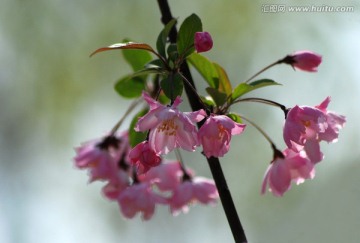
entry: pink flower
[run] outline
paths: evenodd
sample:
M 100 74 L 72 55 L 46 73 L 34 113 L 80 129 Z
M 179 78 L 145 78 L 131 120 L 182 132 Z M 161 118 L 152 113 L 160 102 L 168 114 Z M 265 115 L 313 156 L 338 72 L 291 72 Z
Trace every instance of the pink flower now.
M 304 149 L 308 153 L 308 155 L 313 162 L 316 163 L 322 160 L 323 156 L 320 150 L 319 139 L 319 134 L 324 132 L 328 125 L 326 121 L 326 117 L 322 111 L 318 109 L 313 107 L 303 106 L 296 106 L 289 110 L 285 123 L 283 136 L 286 143 L 288 147 L 298 152 Z
M 316 106 L 315 107 L 319 109 L 325 114 L 327 123 L 328 125 L 324 132 L 319 134 L 319 139 L 324 141 L 331 142 L 335 142 L 337 141 L 340 129 L 342 129 L 346 121 L 346 120 L 345 116 L 337 114 L 333 112 L 329 111 L 327 111 L 327 107 L 330 102 L 330 97 L 327 97 L 320 105 Z
M 191 203 L 199 202 L 203 204 L 212 204 L 216 203 L 216 201 L 219 195 L 216 187 L 213 181 L 205 178 L 200 177 L 196 177 L 190 180 L 186 180 L 182 183 L 174 190 L 171 198 L 169 199 L 170 209 L 173 215 L 176 215 L 182 211 L 186 213 L 189 210 L 188 205 Z
M 138 183 L 140 184 L 135 184 L 127 188 L 121 192 L 118 198 L 118 201 L 121 211 L 126 218 L 133 218 L 138 212 L 142 212 L 142 218 L 145 220 L 150 220 L 155 210 L 155 205 L 158 203 L 162 204 L 166 204 L 167 200 L 159 195 L 153 192 L 151 188 L 151 183 Z
M 97 180 L 103 180 L 111 178 L 117 170 L 116 161 L 119 155 L 118 147 L 120 142 L 117 138 L 111 136 L 101 140 L 100 139 L 88 142 L 83 144 L 79 147 L 75 148 L 77 154 L 74 158 L 75 164 L 78 168 L 83 169 L 85 168 L 90 169 L 90 182 Z
M 221 157 L 225 155 L 229 151 L 231 136 L 242 133 L 245 129 L 245 125 L 237 123 L 228 117 L 224 115 L 211 115 L 205 122 L 199 130 L 198 135 L 200 141 L 203 147 L 203 151 L 207 158 L 212 157 Z
M 142 174 L 147 172 L 150 168 L 158 166 L 161 162 L 161 158 L 150 146 L 148 142 L 149 141 L 143 141 L 135 146 L 129 153 L 129 158 L 132 164 L 136 166 L 138 174 Z
M 196 32 L 195 35 L 194 42 L 195 48 L 198 53 L 203 52 L 209 51 L 212 47 L 213 45 L 213 41 L 211 35 L 207 32 Z
M 329 142 L 333 142 L 337 140 L 339 131 L 345 123 L 345 117 L 332 112 L 328 112 L 326 109 L 330 101 L 329 96 L 318 106 L 313 107 L 305 106 L 296 106 L 288 111 L 284 127 L 284 140 L 288 147 L 298 152 L 304 149 L 312 162 L 317 163 L 323 159 L 323 155 L 321 152 L 319 143 L 323 140 Z
M 282 196 L 286 191 L 290 189 L 292 180 L 297 184 L 303 183 L 305 179 L 311 179 L 315 176 L 315 172 L 314 165 L 306 155 L 304 151 L 298 153 L 290 149 L 283 150 L 283 156 L 276 156 L 266 171 L 263 181 L 261 190 L 261 194 L 265 194 L 267 186 L 269 186 L 269 190 L 276 196 Z
M 178 161 L 173 162 L 163 163 L 158 166 L 153 168 L 143 175 L 143 177 L 140 177 L 140 180 L 143 181 L 151 182 L 159 188 L 159 190 L 164 191 L 171 191 L 175 189 L 181 182 L 181 178 L 184 174 Z
M 296 52 L 291 55 L 287 56 L 284 60 L 284 62 L 291 65 L 295 68 L 305 71 L 312 72 L 316 72 L 317 68 L 320 64 L 322 60 L 322 56 L 311 51 L 305 51 L 300 51 Z
M 201 121 L 205 116 L 206 114 L 204 110 L 200 110 L 195 112 L 182 112 L 177 109 L 177 107 L 182 101 L 179 96 L 176 98 L 172 106 L 165 106 L 152 99 L 147 93 L 143 92 L 143 97 L 150 107 L 150 111 L 144 116 L 139 119 L 135 129 L 137 131 L 145 131 L 150 130 L 149 137 L 149 143 L 151 147 L 156 153 L 163 154 L 167 154 L 175 148 L 180 147 L 189 151 L 194 151 L 195 147 L 199 145 L 199 142 L 197 136 L 197 131 L 194 123 Z
M 121 169 L 118 169 L 116 175 L 114 175 L 102 189 L 102 191 L 105 197 L 111 200 L 116 200 L 121 192 L 126 189 L 129 185 L 130 181 L 129 173 Z

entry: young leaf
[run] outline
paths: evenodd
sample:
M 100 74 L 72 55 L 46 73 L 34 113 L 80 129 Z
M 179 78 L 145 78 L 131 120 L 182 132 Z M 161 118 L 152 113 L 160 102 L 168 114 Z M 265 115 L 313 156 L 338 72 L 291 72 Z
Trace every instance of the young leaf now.
M 143 77 L 133 77 L 127 76 L 118 80 L 114 87 L 118 94 L 125 98 L 136 98 L 141 96 L 142 92 L 145 88 L 145 78 Z
M 215 63 L 213 63 L 215 68 L 216 68 L 218 74 L 219 80 L 219 85 L 218 90 L 221 92 L 225 93 L 226 95 L 230 95 L 232 92 L 232 87 L 229 79 L 225 70 L 219 64 Z
M 234 100 L 249 92 L 262 87 L 273 85 L 280 85 L 280 84 L 272 80 L 268 79 L 262 79 L 260 80 L 254 81 L 248 84 L 246 83 L 241 83 L 236 87 L 234 89 L 231 96 L 231 99 Z
M 199 54 L 195 53 L 191 54 L 187 59 L 192 65 L 200 74 L 203 77 L 210 87 L 217 89 L 218 89 L 219 85 L 219 79 L 218 75 L 217 70 L 211 61 L 205 57 Z
M 105 47 L 100 48 L 91 53 L 90 56 L 91 57 L 96 54 L 100 52 L 108 51 L 111 50 L 124 49 L 141 50 L 145 50 L 154 53 L 156 53 L 152 47 L 147 44 L 143 43 L 127 42 L 125 43 L 119 43 L 115 44 Z
M 183 56 L 184 58 L 194 52 L 194 37 L 196 32 L 201 32 L 202 30 L 202 25 L 201 20 L 197 15 L 193 14 L 192 14 L 184 20 L 179 30 L 177 40 L 177 48 L 180 56 Z
M 135 115 L 131 122 L 129 129 L 129 142 L 131 147 L 135 147 L 138 143 L 140 143 L 145 140 L 147 136 L 147 132 L 136 132 L 134 129 L 135 126 L 139 118 L 140 117 L 144 116 L 148 111 L 148 109 L 144 109 Z
M 233 120 L 233 121 L 238 123 L 242 123 L 242 121 L 241 117 L 237 114 L 233 113 L 230 113 L 226 115 Z
M 176 19 L 171 19 L 173 20 L 169 21 L 162 31 L 160 33 L 158 37 L 156 45 L 157 49 L 158 52 L 161 56 L 166 57 L 166 53 L 165 48 L 166 50 L 167 37 L 168 37 L 171 30 L 173 28 L 177 21 Z
M 168 76 L 160 82 L 160 85 L 162 89 L 166 96 L 170 99 L 175 99 L 175 97 L 180 96 L 181 96 L 183 89 L 183 81 L 180 75 L 178 74 L 174 74 L 176 75 L 170 75 Z
M 221 92 L 218 90 L 211 87 L 207 87 L 209 88 L 206 88 L 207 93 L 209 94 L 216 104 L 217 106 L 221 106 L 222 105 L 226 102 L 227 98 L 227 95 L 225 93 Z

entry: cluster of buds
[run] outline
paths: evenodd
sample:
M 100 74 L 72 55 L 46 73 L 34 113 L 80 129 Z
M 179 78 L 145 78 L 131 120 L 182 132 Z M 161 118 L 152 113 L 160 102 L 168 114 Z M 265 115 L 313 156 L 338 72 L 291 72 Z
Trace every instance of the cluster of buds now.
M 195 14 L 186 19 L 180 28 L 176 46 L 167 43 L 167 37 L 176 21 L 170 21 L 158 37 L 157 51 L 147 44 L 130 42 L 116 44 L 96 50 L 92 55 L 99 52 L 118 49 L 127 51 L 132 49 L 146 51 L 137 54 L 140 60 L 144 60 L 145 70 L 134 69 L 134 74 L 122 78 L 115 86 L 120 95 L 129 98 L 138 98 L 147 104 L 147 108 L 134 117 L 129 129 L 118 135 L 117 130 L 124 119 L 134 107 L 130 109 L 108 135 L 101 139 L 86 143 L 76 148 L 75 165 L 81 169 L 88 169 L 91 182 L 98 180 L 107 182 L 102 191 L 108 199 L 117 201 L 124 216 L 131 219 L 140 211 L 144 220 L 150 219 L 154 213 L 155 205 L 168 205 L 172 214 L 176 215 L 180 212 L 187 212 L 191 203 L 214 204 L 219 196 L 215 183 L 209 179 L 198 177 L 186 167 L 180 156 L 180 149 L 193 152 L 200 146 L 203 154 L 207 159 L 223 157 L 229 152 L 232 136 L 242 134 L 246 126 L 242 121 L 246 121 L 260 131 L 270 143 L 274 153 L 273 159 L 265 173 L 261 190 L 263 195 L 267 188 L 276 196 L 282 196 L 291 186 L 292 182 L 299 184 L 315 176 L 315 165 L 324 158 L 320 148 L 320 141 L 335 142 L 339 136 L 339 132 L 346 122 L 345 117 L 327 110 L 330 98 L 326 98 L 320 105 L 312 107 L 306 106 L 297 106 L 290 108 L 270 100 L 259 98 L 242 98 L 243 95 L 259 88 L 279 84 L 272 80 L 264 79 L 253 81 L 256 76 L 273 66 L 284 63 L 302 71 L 315 72 L 322 61 L 322 56 L 310 51 L 300 51 L 272 63 L 232 89 L 231 84 L 225 71 L 219 64 L 212 62 L 198 53 L 210 50 L 214 46 L 209 32 L 203 32 L 200 20 Z M 283 135 L 287 148 L 281 152 L 265 132 L 251 120 L 241 115 L 230 112 L 230 107 L 237 103 L 249 101 L 272 105 L 282 109 L 285 114 Z M 209 86 L 206 90 L 210 96 L 205 97 L 199 94 L 193 85 L 181 72 L 181 65 L 188 61 L 202 75 Z M 184 86 L 189 90 L 202 107 L 197 110 L 184 112 L 178 108 L 182 101 L 181 96 Z M 164 157 L 175 149 L 177 161 L 167 161 Z M 130 58 L 129 63 L 136 68 L 140 61 Z M 157 59 L 153 60 L 148 52 L 156 55 Z M 153 78 L 146 76 L 150 73 L 155 74 Z M 123 92 L 124 87 L 133 92 Z

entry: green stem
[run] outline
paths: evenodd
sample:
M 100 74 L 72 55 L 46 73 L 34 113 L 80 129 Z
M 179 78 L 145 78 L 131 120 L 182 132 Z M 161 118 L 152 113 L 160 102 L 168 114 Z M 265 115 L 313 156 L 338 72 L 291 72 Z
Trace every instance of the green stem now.
M 110 133 L 110 136 L 113 136 L 119 128 L 125 119 L 132 111 L 142 100 L 143 99 L 138 99 L 134 101 L 133 101 L 128 108 L 124 114 L 121 118 L 115 125 L 112 129 Z
M 280 60 L 279 60 L 265 67 L 256 73 L 245 81 L 244 82 L 244 83 L 248 83 L 253 79 L 262 73 L 274 66 L 283 62 L 283 59 L 282 59 Z

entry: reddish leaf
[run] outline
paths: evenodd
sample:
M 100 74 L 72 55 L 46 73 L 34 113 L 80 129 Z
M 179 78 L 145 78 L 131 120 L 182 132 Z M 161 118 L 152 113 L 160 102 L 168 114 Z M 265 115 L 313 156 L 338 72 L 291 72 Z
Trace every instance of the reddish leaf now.
M 156 53 L 152 47 L 147 44 L 143 43 L 128 42 L 126 43 L 119 43 L 111 45 L 107 47 L 103 47 L 98 49 L 92 53 L 91 53 L 90 57 L 100 52 L 112 50 L 123 49 L 130 49 L 145 50 L 153 53 L 156 54 Z

